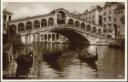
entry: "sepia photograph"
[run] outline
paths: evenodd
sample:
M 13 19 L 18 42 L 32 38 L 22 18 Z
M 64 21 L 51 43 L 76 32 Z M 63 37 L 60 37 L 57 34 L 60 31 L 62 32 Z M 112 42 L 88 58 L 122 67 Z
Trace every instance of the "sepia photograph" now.
M 48 80 L 80 80 L 84 81 L 89 80 L 95 80 L 93 81 L 100 80 L 126 80 L 126 75 L 127 69 L 126 65 L 127 51 L 127 27 L 126 29 L 127 21 L 126 0 L 120 2 L 116 0 L 110 1 L 109 2 L 102 0 L 102 2 L 95 1 L 93 2 L 88 1 L 84 2 L 72 2 L 74 1 L 68 2 L 47 2 L 32 2 L 33 0 L 30 2 L 25 2 L 24 0 L 21 2 L 17 1 L 17 2 L 7 0 L 2 1 L 1 14 L 2 12 L 1 19 L 1 69 L 1 77 L 3 81 L 6 80 L 10 81 L 17 80 L 17 81 L 22 80 L 35 80 L 39 81 Z

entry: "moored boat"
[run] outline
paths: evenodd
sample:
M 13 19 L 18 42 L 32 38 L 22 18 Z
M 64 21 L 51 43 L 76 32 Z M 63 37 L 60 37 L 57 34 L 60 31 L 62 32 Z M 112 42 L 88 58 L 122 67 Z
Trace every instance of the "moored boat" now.
M 89 53 L 87 50 L 83 51 L 80 55 L 79 53 L 79 58 L 89 63 L 90 62 L 94 62 L 98 60 L 98 56 L 97 47 L 96 49 L 96 55 Z

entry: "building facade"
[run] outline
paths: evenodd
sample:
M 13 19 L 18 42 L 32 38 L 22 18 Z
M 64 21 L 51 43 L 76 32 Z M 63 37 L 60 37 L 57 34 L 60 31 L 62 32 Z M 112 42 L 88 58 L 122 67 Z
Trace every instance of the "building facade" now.
M 124 4 L 119 4 L 119 6 L 114 10 L 116 19 L 115 24 L 115 29 L 116 27 L 117 31 L 115 31 L 116 36 L 115 34 L 116 38 L 125 38 L 125 13 Z
M 106 34 L 110 36 L 112 38 L 120 38 L 118 37 L 122 36 L 123 33 L 124 35 L 124 27 L 125 29 L 124 24 L 121 23 L 120 19 L 123 15 L 124 17 L 125 12 L 124 14 L 124 5 L 122 3 L 112 2 L 108 2 L 106 3 L 105 4 L 102 11 L 102 21 L 104 29 L 104 32 L 106 32 Z M 121 11 L 119 14 L 118 11 Z
M 111 38 L 115 38 L 113 39 L 118 38 L 124 38 L 125 31 L 124 33 L 125 28 L 124 24 L 125 18 L 124 19 L 125 13 L 124 3 L 118 2 L 106 2 L 103 7 L 100 7 L 98 4 L 97 6 L 92 8 L 89 12 L 89 10 L 86 10 L 83 14 L 79 15 L 82 16 L 80 17 L 87 21 L 98 25 L 102 25 L 103 29 L 104 35 L 106 35 L 106 39 L 107 37 Z
M 102 11 L 101 13 L 102 9 L 98 4 L 97 6 L 90 10 L 91 11 L 85 10 L 85 11 L 83 15 L 84 20 L 85 20 L 92 23 L 100 25 L 102 25 L 100 21 L 101 21 L 101 17 L 100 17 L 102 13 Z
M 12 14 L 14 13 L 10 13 L 12 12 L 6 10 L 5 8 L 3 11 L 3 33 L 6 34 L 7 34 L 7 28 L 9 24 L 9 23 L 12 19 Z

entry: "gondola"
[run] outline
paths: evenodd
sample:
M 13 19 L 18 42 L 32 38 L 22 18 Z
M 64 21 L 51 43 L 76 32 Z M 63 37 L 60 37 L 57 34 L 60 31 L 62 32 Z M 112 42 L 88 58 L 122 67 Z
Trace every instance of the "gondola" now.
M 33 54 L 31 50 L 28 54 L 24 55 L 20 55 L 16 60 L 18 67 L 17 65 L 16 77 L 25 77 L 25 74 L 26 76 L 29 72 L 29 71 L 33 64 Z
M 96 49 L 96 55 L 94 55 L 90 53 L 86 50 L 79 54 L 79 58 L 85 61 L 86 62 L 90 63 L 94 62 L 98 60 L 98 56 L 97 47 Z

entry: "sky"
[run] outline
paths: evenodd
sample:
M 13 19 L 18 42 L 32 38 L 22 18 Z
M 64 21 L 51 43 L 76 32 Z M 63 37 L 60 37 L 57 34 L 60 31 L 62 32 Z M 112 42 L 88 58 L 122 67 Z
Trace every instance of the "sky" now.
M 104 4 L 104 2 L 76 2 L 78 3 L 74 2 L 76 3 L 72 2 L 53 2 L 55 3 L 51 2 L 4 2 L 3 7 L 4 8 L 5 8 L 9 11 L 13 13 L 13 14 L 12 18 L 15 19 L 20 18 L 29 17 L 33 16 L 46 14 L 54 10 L 59 8 L 63 8 L 71 12 L 77 11 L 75 12 L 79 13 L 83 13 L 85 10 L 90 9 L 96 6 L 97 5 L 103 6 Z

